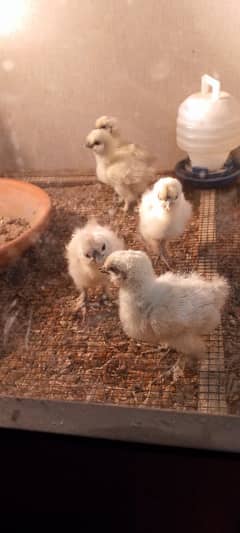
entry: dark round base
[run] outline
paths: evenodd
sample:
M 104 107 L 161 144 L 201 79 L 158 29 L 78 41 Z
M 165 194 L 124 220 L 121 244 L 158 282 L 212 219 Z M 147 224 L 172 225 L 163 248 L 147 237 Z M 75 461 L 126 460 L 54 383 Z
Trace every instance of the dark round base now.
M 175 168 L 175 173 L 177 177 L 182 181 L 190 184 L 202 189 L 215 188 L 223 187 L 232 183 L 240 176 L 240 168 L 234 163 L 232 159 L 229 159 L 226 163 L 223 169 L 217 172 L 209 172 L 208 169 L 194 167 L 192 169 L 189 159 L 186 159 L 178 162 Z

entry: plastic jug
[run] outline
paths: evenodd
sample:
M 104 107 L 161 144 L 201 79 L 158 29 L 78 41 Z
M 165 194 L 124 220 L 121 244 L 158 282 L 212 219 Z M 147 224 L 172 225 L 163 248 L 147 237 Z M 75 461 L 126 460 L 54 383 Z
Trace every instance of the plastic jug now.
M 206 168 L 210 171 L 215 171 L 222 168 L 228 156 L 230 151 L 240 145 L 240 104 L 236 99 L 226 92 L 220 91 L 220 81 L 217 80 L 205 74 L 201 79 L 201 92 L 189 96 L 179 107 L 177 119 L 177 143 L 180 148 L 188 153 L 193 168 Z

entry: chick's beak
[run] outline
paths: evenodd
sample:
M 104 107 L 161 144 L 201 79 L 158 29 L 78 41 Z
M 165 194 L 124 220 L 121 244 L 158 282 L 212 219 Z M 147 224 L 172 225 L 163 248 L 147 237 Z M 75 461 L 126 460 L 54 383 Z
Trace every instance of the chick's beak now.
M 171 200 L 167 200 L 165 206 L 166 204 L 166 210 L 169 211 L 171 206 Z
M 104 260 L 102 256 L 100 255 L 102 254 L 96 254 L 94 258 L 95 262 L 99 265 L 98 268 L 103 264 Z
M 88 141 L 86 141 L 85 146 L 87 148 L 91 148 L 91 143 Z
M 107 268 L 103 266 L 99 267 L 100 272 L 104 274 L 108 274 L 109 272 Z

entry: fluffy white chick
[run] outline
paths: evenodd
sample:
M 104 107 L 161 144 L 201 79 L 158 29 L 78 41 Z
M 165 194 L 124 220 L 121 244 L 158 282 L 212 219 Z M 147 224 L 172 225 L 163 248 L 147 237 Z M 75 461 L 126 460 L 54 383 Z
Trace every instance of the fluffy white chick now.
M 192 215 L 192 205 L 186 200 L 183 192 L 181 183 L 177 179 L 170 177 L 161 178 L 154 184 L 153 188 L 145 193 L 142 197 L 139 209 L 139 229 L 142 236 L 153 252 L 158 255 L 160 254 L 167 267 L 170 268 L 167 258 L 167 254 L 166 245 L 167 241 L 177 238 L 183 233 Z
M 75 307 L 75 311 L 81 309 L 84 318 L 86 314 L 86 305 L 87 289 L 101 286 L 108 295 L 109 285 L 109 281 L 107 276 L 100 271 L 100 269 L 108 255 L 117 250 L 122 250 L 124 247 L 124 241 L 115 234 L 109 227 L 99 225 L 93 218 L 82 228 L 76 228 L 70 241 L 66 247 L 66 256 L 68 264 L 68 271 L 76 286 L 80 294 Z
M 95 127 L 97 129 L 105 129 L 111 134 L 115 144 L 115 148 L 119 148 L 126 153 L 132 154 L 141 159 L 148 165 L 153 166 L 156 164 L 156 158 L 152 155 L 144 148 L 138 144 L 129 142 L 123 139 L 120 132 L 117 119 L 115 117 L 107 116 L 101 116 L 96 120 Z
M 121 201 L 124 201 L 124 210 L 127 211 L 136 202 L 138 198 L 146 189 L 150 182 L 152 182 L 154 175 L 154 169 L 146 163 L 143 159 L 138 157 L 136 154 L 123 151 L 119 148 L 116 148 L 115 143 L 111 135 L 107 130 L 101 129 L 96 129 L 91 131 L 86 140 L 86 146 L 93 150 L 96 161 L 96 173 L 99 180 L 104 183 L 112 187 L 117 194 Z
M 146 253 L 139 251 L 126 250 L 115 252 L 108 257 L 104 265 L 104 271 L 110 274 L 111 281 L 119 286 L 119 315 L 122 326 L 126 334 L 131 338 L 154 344 L 162 343 L 167 344 L 183 354 L 173 368 L 175 378 L 182 372 L 186 357 L 205 357 L 205 345 L 202 336 L 208 334 L 218 326 L 221 317 L 220 312 L 223 307 L 229 292 L 228 282 L 224 278 L 217 276 L 211 281 L 205 280 L 196 273 L 184 276 L 168 272 L 157 278 L 151 262 Z

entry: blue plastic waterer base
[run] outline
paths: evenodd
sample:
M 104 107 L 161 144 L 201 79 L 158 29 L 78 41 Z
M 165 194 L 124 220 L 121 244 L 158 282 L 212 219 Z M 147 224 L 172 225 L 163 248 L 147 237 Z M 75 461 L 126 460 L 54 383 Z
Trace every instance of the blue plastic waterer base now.
M 189 159 L 185 159 L 178 162 L 175 168 L 175 173 L 177 178 L 186 183 L 188 183 L 196 187 L 203 189 L 224 187 L 233 183 L 240 175 L 240 167 L 237 166 L 232 159 L 229 159 L 224 166 L 222 170 L 215 172 L 209 172 L 208 169 L 194 167 L 192 169 Z

